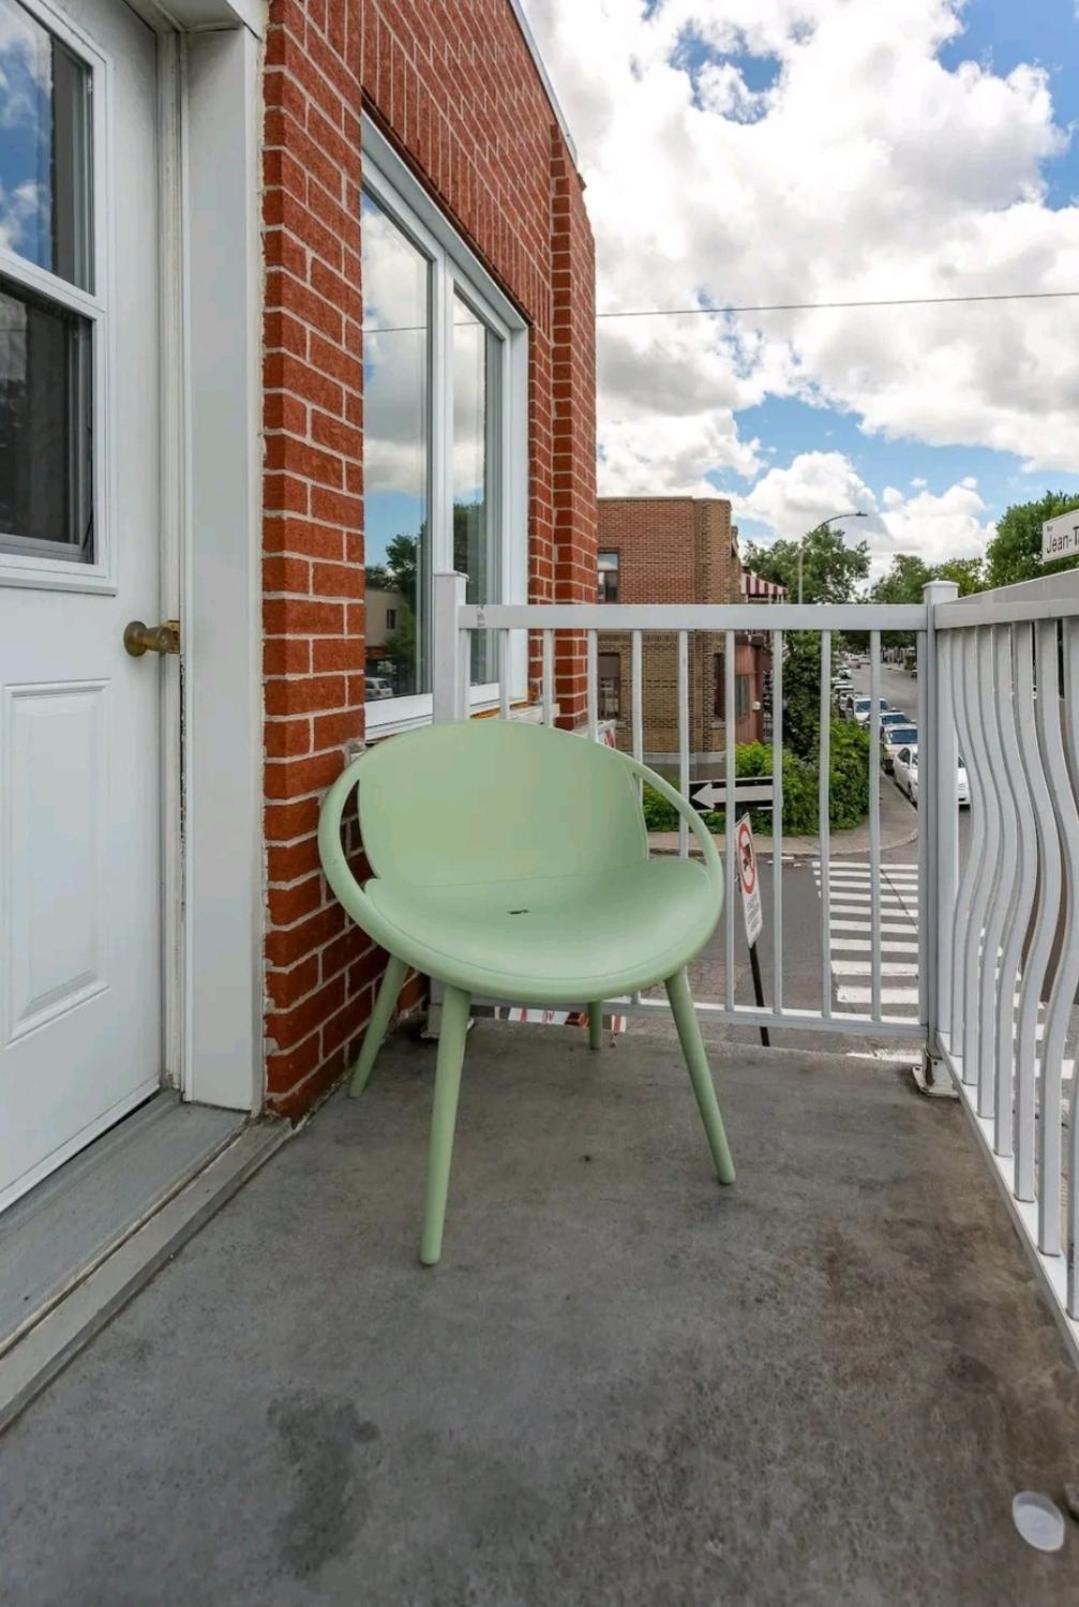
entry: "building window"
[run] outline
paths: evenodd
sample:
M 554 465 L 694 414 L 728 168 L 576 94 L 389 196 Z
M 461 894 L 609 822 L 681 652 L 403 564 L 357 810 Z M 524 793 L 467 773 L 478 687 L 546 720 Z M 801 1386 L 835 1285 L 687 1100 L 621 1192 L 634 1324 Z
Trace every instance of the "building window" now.
M 103 558 L 94 519 L 95 485 L 92 443 L 101 433 L 104 308 L 93 226 L 93 175 L 95 162 L 93 68 L 17 0 L 0 0 L 0 80 L 3 84 L 4 161 L 0 164 L 0 242 L 6 249 L 0 280 L 0 553 L 20 564 L 62 561 L 91 565 Z
M 616 653 L 599 653 L 597 662 L 598 672 L 598 714 L 600 719 L 618 719 L 620 715 L 620 692 L 621 686 L 620 655 Z
M 468 602 L 524 601 L 527 572 L 527 337 L 525 326 L 446 219 L 373 128 L 365 122 L 362 215 L 365 555 L 369 635 L 378 616 L 384 621 L 385 647 L 379 670 L 391 692 L 371 699 L 376 726 L 423 723 L 431 708 L 431 616 L 434 574 L 455 570 L 466 574 Z M 497 668 L 491 635 L 476 634 L 472 643 L 473 704 L 498 700 Z M 525 691 L 526 643 L 523 632 L 508 654 L 511 695 Z
M 598 555 L 598 601 L 605 603 L 617 603 L 619 595 L 619 553 L 615 551 L 601 551 Z
M 750 712 L 750 678 L 748 674 L 737 674 L 735 685 L 735 716 L 738 721 L 747 718 Z

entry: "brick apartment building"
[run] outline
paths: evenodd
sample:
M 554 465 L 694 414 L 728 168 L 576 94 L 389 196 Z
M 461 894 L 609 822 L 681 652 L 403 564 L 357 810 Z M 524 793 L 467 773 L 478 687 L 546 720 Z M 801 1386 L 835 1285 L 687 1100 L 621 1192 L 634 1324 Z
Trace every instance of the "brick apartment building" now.
M 722 498 L 630 497 L 598 499 L 598 593 L 600 601 L 657 604 L 770 602 L 783 591 L 749 574 L 741 562 L 730 503 Z M 690 763 L 700 769 L 726 747 L 724 637 L 695 632 L 690 639 Z M 644 754 L 646 761 L 662 768 L 677 763 L 679 745 L 677 711 L 677 649 L 674 637 L 646 638 L 643 646 Z M 760 740 L 765 736 L 766 679 L 772 663 L 763 619 L 761 633 L 738 632 L 734 662 L 736 743 Z M 630 747 L 631 681 L 629 636 L 605 633 L 599 640 L 600 716 L 614 722 L 618 746 Z
M 517 0 L 75 0 L 6 0 L 0 62 L 17 128 L 6 131 L 4 189 L 48 192 L 6 235 L 0 303 L 6 362 L 0 404 L 0 772 L 9 778 L 1 798 L 0 885 L 12 889 L 0 946 L 0 1144 L 0 1210 L 164 1087 L 189 1101 L 246 1112 L 300 1113 L 342 1076 L 368 1018 L 385 957 L 337 906 L 320 873 L 316 833 L 320 802 L 357 743 L 388 737 L 431 719 L 430 592 L 434 572 L 466 567 L 474 601 L 592 601 L 596 570 L 593 244 L 573 142 Z M 584 652 L 578 644 L 557 661 L 557 696 L 567 722 L 584 711 Z M 393 668 L 379 697 L 364 704 L 368 645 Z M 482 654 L 474 665 L 473 711 L 499 707 Z M 526 642 L 510 661 L 512 702 L 529 697 Z M 372 634 L 364 593 L 372 569 L 382 590 Z

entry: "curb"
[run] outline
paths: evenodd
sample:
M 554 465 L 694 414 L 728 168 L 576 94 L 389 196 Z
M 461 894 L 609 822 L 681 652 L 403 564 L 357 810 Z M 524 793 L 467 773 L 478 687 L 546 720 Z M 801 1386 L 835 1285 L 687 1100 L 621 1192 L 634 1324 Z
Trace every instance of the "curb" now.
M 814 839 L 810 845 L 803 836 L 783 840 L 783 859 L 811 860 L 819 857 L 819 841 Z M 862 832 L 862 827 L 835 833 L 830 836 L 830 853 L 842 852 L 853 857 L 869 857 L 870 849 L 868 845 L 855 847 L 846 845 L 846 840 Z M 648 833 L 649 848 L 652 853 L 662 855 L 674 855 L 678 854 L 677 833 Z M 918 838 L 918 821 L 916 817 L 912 827 L 896 837 L 881 838 L 881 853 L 906 846 Z M 773 838 L 762 835 L 753 839 L 758 852 L 769 854 L 773 852 Z M 719 852 L 725 852 L 725 836 L 716 834 L 713 839 Z M 698 855 L 699 851 L 691 839 L 690 849 L 691 855 Z

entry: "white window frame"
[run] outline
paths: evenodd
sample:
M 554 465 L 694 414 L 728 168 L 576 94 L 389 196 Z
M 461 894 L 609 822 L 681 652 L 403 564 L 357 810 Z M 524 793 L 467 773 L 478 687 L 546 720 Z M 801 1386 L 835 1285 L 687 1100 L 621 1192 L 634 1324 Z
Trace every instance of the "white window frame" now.
M 379 130 L 365 117 L 362 124 L 363 187 L 431 264 L 431 383 L 429 388 L 427 522 L 430 547 L 428 566 L 431 575 L 453 569 L 452 481 L 453 393 L 452 333 L 454 296 L 457 291 L 499 339 L 502 360 L 489 375 L 490 393 L 495 399 L 496 462 L 490 466 L 489 517 L 493 519 L 501 597 L 487 601 L 526 603 L 528 579 L 528 452 L 527 447 L 528 325 Z M 431 692 L 366 703 L 367 739 L 428 724 L 433 716 Z M 512 702 L 527 697 L 527 632 L 512 632 L 506 656 Z M 470 708 L 473 713 L 500 706 L 499 683 L 471 686 Z
M 115 459 L 111 378 L 114 364 L 109 310 L 113 302 L 112 289 L 111 193 L 113 177 L 111 59 L 68 17 L 45 0 L 19 0 L 26 12 L 60 40 L 85 65 L 91 76 L 91 113 L 90 198 L 94 292 L 88 292 L 0 245 L 0 273 L 58 307 L 86 318 L 92 327 L 92 499 L 95 561 L 87 563 L 71 557 L 51 558 L 42 553 L 0 551 L 0 586 L 81 592 L 116 593 L 118 580 L 111 519 L 114 496 Z

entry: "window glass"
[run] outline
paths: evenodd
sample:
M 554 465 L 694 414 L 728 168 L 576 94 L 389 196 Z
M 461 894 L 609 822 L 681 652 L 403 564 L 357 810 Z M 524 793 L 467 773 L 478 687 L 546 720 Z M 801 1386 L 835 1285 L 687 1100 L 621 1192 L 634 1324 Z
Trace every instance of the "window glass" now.
M 0 275 L 0 551 L 93 561 L 91 429 L 91 327 L 87 320 L 30 293 Z
M 90 176 L 90 70 L 15 0 L 0 0 L 0 243 L 10 251 L 84 289 L 92 290 Z
M 492 601 L 497 595 L 497 554 L 490 498 L 488 452 L 493 422 L 489 378 L 489 353 L 495 339 L 458 293 L 453 300 L 453 442 L 452 465 L 453 487 L 453 563 L 456 570 L 467 575 L 466 599 L 470 603 Z M 472 639 L 471 681 L 476 685 L 497 679 L 492 632 L 474 632 Z
M 598 598 L 600 602 L 614 603 L 618 602 L 619 584 L 619 555 L 617 551 L 601 551 L 598 555 Z
M 598 714 L 601 719 L 616 719 L 620 717 L 620 655 L 616 653 L 599 653 L 597 657 L 598 685 Z
M 362 267 L 364 302 L 364 458 L 368 700 L 429 690 L 426 635 L 431 573 L 428 531 L 429 446 L 427 421 L 430 384 L 428 326 L 430 263 L 371 197 L 365 193 L 362 204 Z M 372 688 L 372 677 L 382 682 L 376 692 Z

